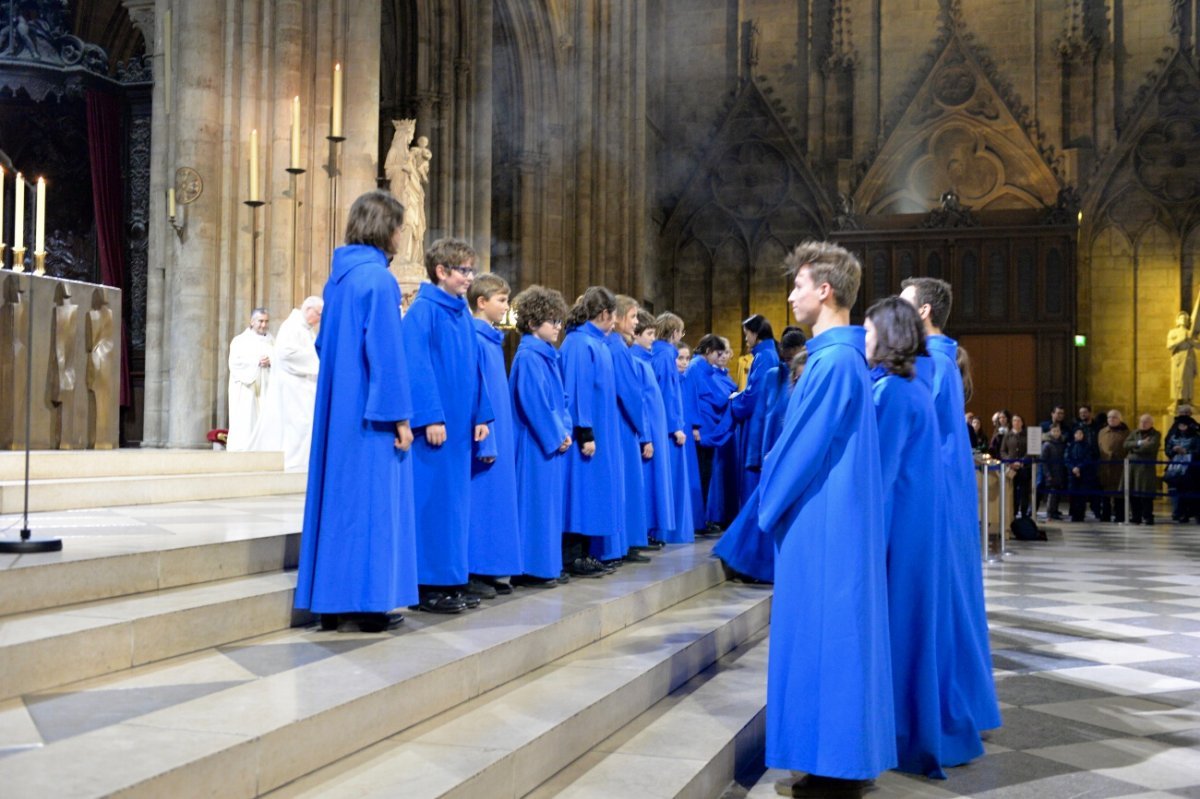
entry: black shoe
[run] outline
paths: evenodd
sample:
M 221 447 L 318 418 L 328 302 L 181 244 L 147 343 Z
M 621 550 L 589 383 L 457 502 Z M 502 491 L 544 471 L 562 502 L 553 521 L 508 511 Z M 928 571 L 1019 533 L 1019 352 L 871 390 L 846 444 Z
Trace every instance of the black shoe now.
M 627 563 L 637 563 L 642 564 L 651 562 L 651 558 L 638 552 L 634 547 L 629 550 L 622 560 Z
M 633 547 L 636 549 L 647 551 L 658 551 L 663 549 L 667 545 L 662 540 L 650 538 L 647 545 L 643 547 Z
M 411 605 L 409 609 L 442 614 L 455 614 L 463 612 L 468 607 L 462 596 L 455 594 L 448 594 L 440 592 L 429 592 L 420 595 L 419 605 Z
M 396 614 L 360 612 L 340 614 L 340 622 L 337 628 L 339 632 L 346 632 L 381 633 L 403 622 L 403 616 Z
M 498 593 L 496 588 L 483 582 L 479 578 L 472 577 L 469 581 L 463 593 L 470 597 L 472 596 L 481 599 L 495 599 Z
M 479 596 L 465 591 L 457 591 L 454 595 L 462 601 L 463 601 L 468 609 L 473 609 L 479 607 L 481 600 Z
M 540 578 L 528 575 L 515 575 L 510 578 L 512 586 L 541 589 L 548 589 L 557 588 L 559 581 L 555 578 Z
M 339 614 L 320 614 L 320 629 L 323 631 L 333 631 L 338 629 L 340 620 L 339 618 Z
M 720 536 L 726 531 L 721 526 L 714 522 L 710 522 L 705 527 L 701 534 L 707 536 L 711 536 L 713 537 Z
M 565 570 L 560 573 L 556 581 L 560 584 L 567 584 L 571 581 L 571 577 Z
M 571 576 L 585 578 L 602 578 L 606 573 L 603 567 L 599 567 L 591 558 L 578 558 L 567 565 L 566 572 Z
M 599 564 L 604 571 L 608 574 L 614 573 L 619 568 L 623 565 L 623 560 L 619 558 L 600 561 L 592 560 Z
M 1148 517 L 1145 521 L 1145 525 L 1152 526 L 1156 523 L 1152 517 Z
M 475 576 L 471 579 L 477 580 L 494 589 L 497 594 L 502 595 L 508 595 L 512 593 L 512 586 L 508 583 L 498 577 L 490 576 Z
M 812 798 L 845 799 L 858 799 L 874 784 L 874 780 L 849 780 L 824 777 L 809 774 L 798 779 L 792 778 L 779 779 L 775 783 L 776 793 L 783 796 Z

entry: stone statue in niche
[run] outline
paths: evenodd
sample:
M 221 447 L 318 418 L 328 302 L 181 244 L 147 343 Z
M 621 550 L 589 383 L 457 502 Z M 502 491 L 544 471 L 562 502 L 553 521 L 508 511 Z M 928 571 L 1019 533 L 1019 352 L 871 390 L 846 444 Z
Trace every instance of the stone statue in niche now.
M 86 327 L 86 338 L 88 349 L 86 380 L 89 396 L 88 416 L 89 420 L 88 443 L 93 449 L 111 449 L 114 445 L 110 431 L 113 421 L 113 372 L 112 365 L 116 348 L 113 311 L 106 301 L 103 291 L 97 288 L 92 294 L 91 309 L 87 314 Z
M 15 448 L 24 441 L 24 432 L 21 423 L 27 399 L 26 388 L 28 317 L 28 304 L 20 287 L 20 278 L 11 274 L 4 279 L 0 309 L 0 384 L 10 388 L 7 392 L 12 401 L 12 405 L 2 404 L 4 412 L 0 420 L 0 448 Z M 0 397 L 0 403 L 4 403 L 7 397 Z
M 395 134 L 385 162 L 385 172 L 392 192 L 406 209 L 398 248 L 393 262 L 399 268 L 402 284 L 407 282 L 405 278 L 415 277 L 418 283 L 424 276 L 424 240 L 427 224 L 425 209 L 425 186 L 429 180 L 429 172 L 432 155 L 427 137 L 421 136 L 412 144 L 415 131 L 415 119 L 393 120 Z
M 49 395 L 52 406 L 52 438 L 55 449 L 73 449 L 74 429 L 74 402 L 76 375 L 75 364 L 75 346 L 78 323 L 79 306 L 71 301 L 67 284 L 57 283 L 55 290 L 55 301 L 51 334 L 51 349 L 52 361 L 49 376 Z
M 1196 372 L 1196 359 L 1197 337 L 1188 312 L 1181 311 L 1177 316 L 1175 325 L 1168 334 L 1166 347 L 1171 354 L 1171 395 L 1178 405 L 1192 403 Z

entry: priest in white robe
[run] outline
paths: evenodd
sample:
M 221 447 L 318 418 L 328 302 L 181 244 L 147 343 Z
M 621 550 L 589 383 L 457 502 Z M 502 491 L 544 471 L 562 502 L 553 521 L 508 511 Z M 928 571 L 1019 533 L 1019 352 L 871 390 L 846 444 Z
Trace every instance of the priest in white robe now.
M 230 345 L 228 364 L 230 375 L 228 389 L 229 417 L 226 447 L 228 451 L 247 451 L 260 414 L 263 399 L 268 389 L 274 340 L 268 329 L 270 313 L 264 308 L 257 308 L 252 311 L 249 327 L 233 339 Z
M 319 362 L 315 346 L 316 328 L 322 315 L 323 299 L 311 295 L 282 323 L 275 338 L 271 381 L 264 400 L 258 424 L 248 448 L 257 451 L 283 451 L 285 471 L 307 471 L 311 438 Z

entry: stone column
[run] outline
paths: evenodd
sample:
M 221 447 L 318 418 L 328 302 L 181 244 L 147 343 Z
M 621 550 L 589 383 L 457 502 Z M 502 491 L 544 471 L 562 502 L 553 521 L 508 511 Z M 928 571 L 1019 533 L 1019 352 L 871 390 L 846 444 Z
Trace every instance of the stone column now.
M 471 87 L 473 92 L 471 104 L 473 139 L 469 142 L 472 179 L 469 190 L 473 191 L 472 214 L 464 234 L 473 234 L 472 243 L 478 254 L 478 265 L 481 270 L 491 271 L 491 230 L 493 123 L 492 51 L 493 39 L 493 0 L 478 0 L 475 4 L 477 19 L 473 58 L 475 65 L 472 75 Z M 526 105 L 530 104 L 533 99 L 526 96 Z
M 148 239 L 149 261 L 147 280 L 147 290 L 143 437 L 142 446 L 161 446 L 165 440 L 164 419 L 165 402 L 164 381 L 164 355 L 163 294 L 165 255 L 168 239 L 175 236 L 168 223 L 165 198 L 166 190 L 172 179 L 168 165 L 167 116 L 165 106 L 163 51 L 165 12 L 169 5 L 168 0 L 157 0 L 154 4 L 153 35 L 145 35 L 148 51 L 153 54 L 154 85 L 152 97 L 150 197 Z

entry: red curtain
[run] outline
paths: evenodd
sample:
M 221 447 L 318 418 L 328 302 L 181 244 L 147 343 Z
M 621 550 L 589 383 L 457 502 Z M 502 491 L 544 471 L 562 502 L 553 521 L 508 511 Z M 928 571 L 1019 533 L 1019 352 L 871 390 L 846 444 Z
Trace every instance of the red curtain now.
M 122 108 L 116 95 L 90 90 L 86 93 L 88 145 L 101 283 L 125 290 L 124 205 L 124 189 L 121 171 L 122 155 Z M 126 315 L 122 312 L 120 406 L 130 406 L 129 354 Z

